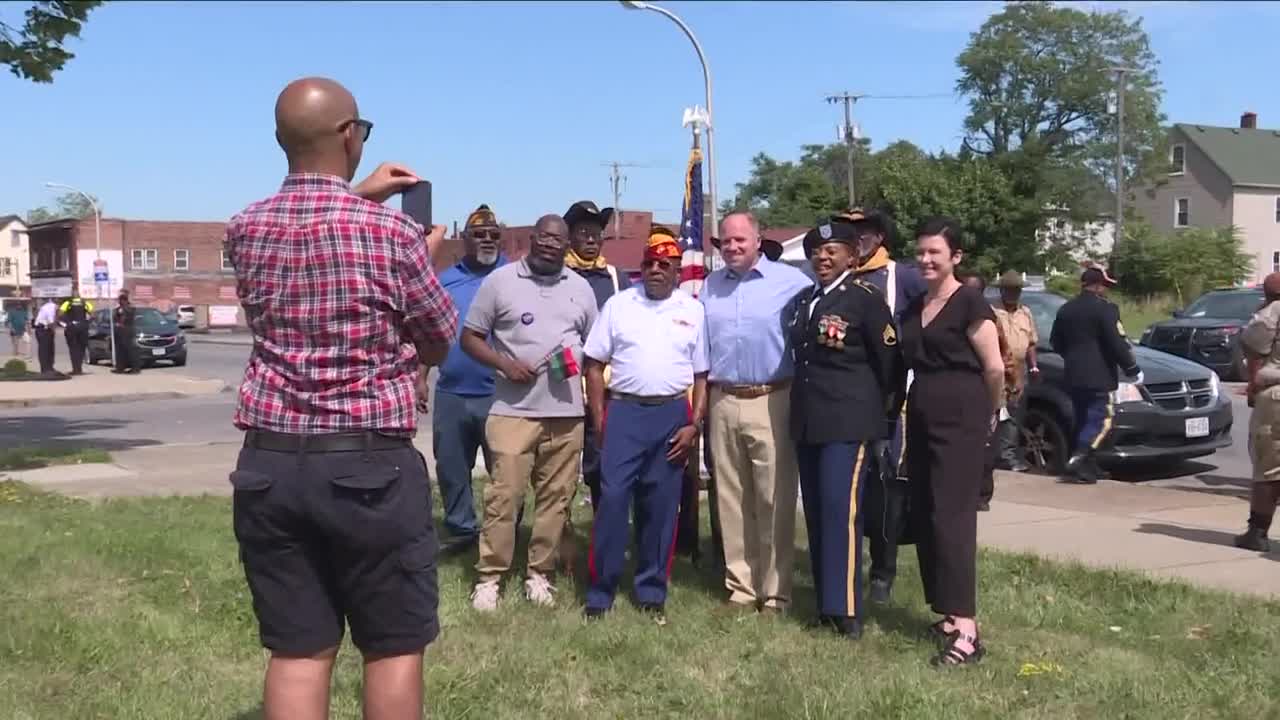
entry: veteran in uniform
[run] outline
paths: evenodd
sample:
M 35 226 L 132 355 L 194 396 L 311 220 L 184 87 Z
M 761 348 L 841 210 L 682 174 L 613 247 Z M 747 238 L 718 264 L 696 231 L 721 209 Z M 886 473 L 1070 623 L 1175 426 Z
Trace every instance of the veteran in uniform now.
M 819 285 L 800 292 L 792 303 L 790 329 L 796 369 L 791 391 L 791 432 L 794 439 L 820 623 L 851 639 L 860 638 L 864 619 L 861 583 L 862 494 L 865 468 L 883 457 L 899 416 L 905 378 L 893 316 L 879 289 L 851 276 L 859 257 L 857 232 L 851 223 L 830 222 L 808 232 L 803 243 Z
M 1247 394 L 1252 410 L 1249 427 L 1249 446 L 1253 472 L 1248 522 L 1245 532 L 1234 538 L 1235 547 L 1266 553 L 1270 548 L 1268 534 L 1280 497 L 1280 441 L 1276 440 L 1280 424 L 1280 350 L 1277 346 L 1277 335 L 1280 324 L 1280 273 L 1272 273 L 1263 280 L 1264 305 L 1252 318 L 1242 333 L 1240 342 L 1249 366 Z
M 1101 472 L 1093 456 L 1110 435 L 1114 413 L 1112 394 L 1118 387 L 1118 367 L 1139 383 L 1143 377 L 1125 335 L 1117 307 L 1105 299 L 1106 289 L 1116 283 L 1102 267 L 1089 267 L 1081 275 L 1082 292 L 1058 310 L 1051 334 L 1051 347 L 1064 358 L 1066 384 L 1074 407 L 1076 439 L 1074 452 L 1067 464 L 1068 476 L 1063 481 L 1078 484 L 1095 484 Z
M 635 605 L 665 622 L 664 610 L 682 491 L 681 476 L 702 431 L 706 405 L 706 379 L 709 368 L 704 310 L 699 302 L 678 288 L 682 252 L 674 236 L 666 228 L 653 227 L 642 261 L 643 288 L 629 288 L 607 300 L 584 345 L 589 416 L 596 424 L 594 437 L 601 438 L 601 489 L 594 519 L 585 615 L 597 619 L 611 608 L 626 559 L 628 520 L 635 500 Z M 606 387 L 604 369 L 607 364 L 612 368 Z

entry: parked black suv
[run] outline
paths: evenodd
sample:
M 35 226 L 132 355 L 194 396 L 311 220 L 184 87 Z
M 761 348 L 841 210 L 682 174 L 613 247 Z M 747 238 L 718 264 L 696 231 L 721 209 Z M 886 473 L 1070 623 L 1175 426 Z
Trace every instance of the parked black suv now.
M 1173 312 L 1173 319 L 1153 323 L 1143 334 L 1139 343 L 1145 346 L 1190 359 L 1212 369 L 1224 379 L 1234 381 L 1245 381 L 1244 359 L 1239 344 L 1239 333 L 1262 304 L 1263 296 L 1261 287 L 1212 290 L 1202 295 L 1183 310 Z
M 175 366 L 182 367 L 187 363 L 188 351 L 185 333 L 178 327 L 176 318 L 153 308 L 140 307 L 136 309 L 135 326 L 137 333 L 135 349 L 144 365 L 149 366 L 160 360 L 170 361 Z M 88 357 L 91 364 L 104 360 L 111 363 L 111 341 L 110 310 L 102 309 L 94 313 L 91 320 L 88 347 Z
M 1217 374 L 1202 365 L 1140 345 L 1133 349 L 1144 376 L 1143 384 L 1122 382 L 1115 394 L 1115 416 L 1111 436 L 1097 458 L 1104 464 L 1167 462 L 1205 456 L 1231 444 L 1232 408 L 1230 398 L 1223 393 Z M 1064 360 L 1048 347 L 1052 326 L 1064 298 L 1047 292 L 1024 291 L 1021 301 L 1032 310 L 1040 339 L 1038 350 L 1040 377 L 1028 385 L 1028 410 L 1022 434 L 1026 460 L 1036 470 L 1059 475 L 1072 447 L 1073 409 L 1064 386 Z M 999 302 L 998 291 L 992 287 L 986 295 L 994 304 Z

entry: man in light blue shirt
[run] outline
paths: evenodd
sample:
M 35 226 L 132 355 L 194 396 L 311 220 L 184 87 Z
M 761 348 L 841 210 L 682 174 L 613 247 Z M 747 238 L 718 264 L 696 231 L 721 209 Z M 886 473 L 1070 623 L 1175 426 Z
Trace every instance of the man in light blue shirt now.
M 478 542 L 480 528 L 475 511 L 471 477 L 478 450 L 483 452 L 487 472 L 491 469 L 490 450 L 485 437 L 485 426 L 494 397 L 494 378 L 492 369 L 474 360 L 455 343 L 440 368 L 435 390 L 432 418 L 433 451 L 436 461 L 436 471 L 444 507 L 444 525 L 451 537 L 445 548 L 451 552 L 464 549 Z M 468 218 L 462 234 L 465 252 L 463 259 L 440 275 L 439 280 L 452 299 L 460 317 L 465 317 L 480 285 L 490 272 L 506 263 L 500 252 L 501 230 L 495 215 L 487 205 L 480 205 Z M 459 323 L 459 338 L 464 328 Z
M 789 427 L 790 402 L 789 387 L 794 369 L 782 314 L 797 293 L 810 290 L 814 282 L 798 269 L 763 257 L 757 220 L 748 213 L 733 213 L 722 221 L 719 245 L 726 267 L 709 275 L 700 294 L 706 313 L 710 365 L 709 434 L 717 506 L 725 554 L 725 582 L 732 608 L 781 612 L 789 606 L 791 597 L 798 473 Z

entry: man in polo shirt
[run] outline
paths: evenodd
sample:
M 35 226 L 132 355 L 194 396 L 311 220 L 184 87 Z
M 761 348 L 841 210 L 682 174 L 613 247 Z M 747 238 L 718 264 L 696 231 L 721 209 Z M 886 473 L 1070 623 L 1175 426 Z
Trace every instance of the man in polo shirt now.
M 569 227 L 559 215 L 546 215 L 538 221 L 528 257 L 495 270 L 481 284 L 469 310 L 461 343 L 464 351 L 482 364 L 497 370 L 495 398 L 485 427 L 493 464 L 491 480 L 484 492 L 484 516 L 477 567 L 478 580 L 471 598 L 475 610 L 496 610 L 502 576 L 510 569 L 514 550 L 517 506 L 532 478 L 535 505 L 525 590 L 529 601 L 545 606 L 554 605 L 552 577 L 578 474 L 583 437 L 583 387 L 578 369 L 582 361 L 582 347 L 598 312 L 590 284 L 563 264 L 569 245 Z
M 478 450 L 482 450 L 487 471 L 493 470 L 484 430 L 494 393 L 493 370 L 470 357 L 458 345 L 454 345 L 439 370 L 432 413 L 433 451 L 436 461 L 436 472 L 444 507 L 444 527 L 452 537 L 445 547 L 451 552 L 464 549 L 478 542 L 480 528 L 474 507 L 471 478 Z M 440 283 L 452 299 L 461 317 L 465 317 L 482 281 L 495 269 L 506 263 L 500 252 L 501 231 L 494 212 L 486 205 L 480 205 L 468 218 L 462 234 L 465 255 L 459 262 L 440 275 Z
M 678 289 L 681 251 L 674 236 L 663 227 L 653 228 L 643 258 L 643 289 L 631 288 L 608 300 L 585 345 L 588 398 L 596 433 L 601 440 L 602 485 L 592 533 L 590 577 L 585 614 L 592 619 L 610 610 L 623 569 L 629 537 L 628 522 L 633 496 L 636 502 L 635 599 L 637 606 L 663 620 L 671 558 L 673 554 L 684 467 L 702 429 L 708 365 L 704 313 L 698 301 Z M 604 366 L 612 363 L 607 406 Z
M 812 287 L 812 281 L 799 269 L 762 257 L 762 243 L 755 217 L 748 213 L 732 213 L 721 222 L 720 247 L 726 267 L 709 275 L 699 296 L 706 310 L 709 359 L 709 437 L 713 462 L 718 513 L 723 539 L 729 609 L 780 612 L 790 605 L 791 595 L 798 474 L 795 452 L 789 428 L 790 405 L 789 386 L 794 370 L 782 316 L 785 308 L 799 291 Z

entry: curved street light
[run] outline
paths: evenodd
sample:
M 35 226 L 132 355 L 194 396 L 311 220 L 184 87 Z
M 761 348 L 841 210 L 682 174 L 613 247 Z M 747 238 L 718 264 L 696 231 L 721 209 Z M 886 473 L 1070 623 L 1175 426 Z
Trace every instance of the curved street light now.
M 712 100 L 712 84 L 711 73 L 702 48 L 695 35 L 686 23 L 674 13 L 658 5 L 646 2 L 621 0 L 622 6 L 634 10 L 648 10 L 661 14 L 677 24 L 691 42 L 701 64 L 704 76 L 706 112 L 707 116 L 706 129 L 706 141 L 708 172 L 708 198 L 710 202 L 710 217 L 713 233 L 718 232 L 718 216 L 716 170 L 714 150 L 714 118 Z M 707 252 L 708 248 L 703 247 L 704 256 L 710 259 L 715 254 Z

